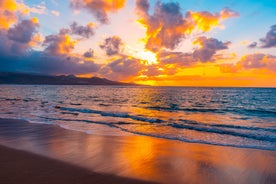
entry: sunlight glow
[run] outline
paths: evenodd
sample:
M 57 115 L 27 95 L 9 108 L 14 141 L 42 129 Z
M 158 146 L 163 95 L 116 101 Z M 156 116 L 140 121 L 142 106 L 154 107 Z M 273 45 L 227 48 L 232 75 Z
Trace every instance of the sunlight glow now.
M 139 59 L 147 61 L 148 66 L 149 65 L 156 64 L 158 63 L 157 60 L 156 54 L 150 51 L 145 50 L 143 51 L 139 51 L 141 52 L 134 53 L 134 57 L 135 57 Z
M 135 58 L 142 60 L 145 65 L 150 65 L 157 64 L 158 62 L 157 56 L 156 53 L 150 51 L 145 49 L 139 49 L 133 48 L 127 45 L 126 44 L 125 50 L 127 53 L 128 54 Z

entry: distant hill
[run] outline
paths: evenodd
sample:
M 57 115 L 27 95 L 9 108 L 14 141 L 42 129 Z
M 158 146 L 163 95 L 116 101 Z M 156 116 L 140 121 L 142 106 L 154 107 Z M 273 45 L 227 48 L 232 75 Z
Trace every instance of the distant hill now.
M 34 85 L 32 84 L 39 85 L 90 85 L 137 85 L 133 83 L 125 83 L 114 81 L 109 80 L 104 78 L 95 77 L 89 78 L 82 78 L 76 77 L 73 75 L 64 76 L 66 75 L 57 76 L 45 75 L 34 74 L 16 73 L 4 72 L 0 72 L 0 84 L 27 84 Z

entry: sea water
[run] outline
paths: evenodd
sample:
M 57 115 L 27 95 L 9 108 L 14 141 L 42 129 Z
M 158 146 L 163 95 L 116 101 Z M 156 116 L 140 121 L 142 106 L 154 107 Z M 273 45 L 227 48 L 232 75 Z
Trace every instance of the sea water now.
M 32 123 L 37 123 L 54 124 L 67 129 L 84 132 L 89 134 L 118 136 L 139 135 L 168 139 L 178 141 L 237 147 L 276 150 L 276 89 L 270 88 L 244 88 L 178 87 L 118 86 L 61 86 L 39 85 L 0 85 L 0 118 L 15 118 L 28 120 Z

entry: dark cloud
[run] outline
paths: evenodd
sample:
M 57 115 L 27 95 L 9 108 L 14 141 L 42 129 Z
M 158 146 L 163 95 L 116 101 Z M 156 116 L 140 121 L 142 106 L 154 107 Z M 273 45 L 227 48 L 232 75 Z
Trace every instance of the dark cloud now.
M 265 38 L 260 39 L 262 45 L 260 46 L 263 48 L 267 48 L 276 47 L 276 25 L 272 25 L 270 31 L 266 34 Z
M 0 28 L 0 55 L 6 54 L 10 54 L 12 52 L 10 51 L 12 43 L 14 43 L 14 41 L 9 40 L 8 36 L 7 35 L 7 31 L 5 30 L 1 30 Z
M 16 38 L 10 38 L 11 32 L 8 33 L 8 30 L 0 30 L 0 71 L 19 72 L 26 72 L 48 74 L 85 74 L 94 72 L 99 71 L 100 65 L 96 64 L 90 59 L 88 59 L 83 56 L 74 55 L 72 56 L 69 55 L 74 47 L 74 40 L 70 39 L 69 35 L 64 34 L 60 33 L 56 35 L 52 35 L 46 36 L 45 40 L 43 44 L 46 47 L 44 51 L 34 51 L 30 44 L 33 40 L 34 35 L 29 37 L 30 33 L 26 30 L 35 30 L 29 22 L 23 21 L 27 27 L 30 26 L 30 29 L 28 29 L 23 26 L 25 30 L 23 32 L 28 32 L 27 37 L 29 38 L 25 41 L 23 36 L 21 34 Z M 21 22 L 14 27 L 12 33 L 14 34 L 21 26 Z
M 21 43 L 25 44 L 30 42 L 32 38 L 37 31 L 38 26 L 39 28 L 39 23 L 31 19 L 29 20 L 23 20 L 17 24 L 13 27 L 8 30 L 8 38 L 11 40 Z
M 130 78 L 135 77 L 139 74 L 144 67 L 143 63 L 142 65 L 140 61 L 140 60 L 130 57 L 126 56 L 122 56 L 122 57 L 114 61 L 113 61 L 104 67 L 100 70 L 101 75 L 108 78 L 116 80 L 125 80 Z
M 198 39 L 194 42 L 200 45 L 200 48 L 195 50 L 193 54 L 194 58 L 199 60 L 203 62 L 210 61 L 211 61 L 213 56 L 216 52 L 216 51 L 221 50 L 228 49 L 228 44 L 229 46 L 230 42 L 222 42 L 214 38 L 207 38 L 203 36 L 198 38 L 196 38 Z
M 38 24 L 37 19 L 32 19 L 28 20 L 22 20 L 15 25 L 15 26 L 8 29 L 0 29 L 0 54 L 7 55 L 19 55 L 26 54 L 29 50 L 33 49 L 31 47 L 38 42 L 39 42 L 35 36 L 37 33 L 37 29 L 39 26 L 39 22 Z
M 83 56 L 74 55 L 70 57 L 70 53 L 74 47 L 74 41 L 70 39 L 69 35 L 58 33 L 60 34 L 46 36 L 45 40 L 43 44 L 46 47 L 44 51 L 36 51 L 32 50 L 29 43 L 25 43 L 17 42 L 17 40 L 24 42 L 20 39 L 15 39 L 16 41 L 9 39 L 7 31 L 0 30 L 0 71 L 19 72 L 26 72 L 48 74 L 90 74 L 99 70 L 101 66 L 88 59 Z
M 49 74 L 90 74 L 98 71 L 102 66 L 94 63 L 90 57 L 86 57 L 94 55 L 91 49 L 85 56 L 71 53 L 74 48 L 76 41 L 70 38 L 70 35 L 77 35 L 86 38 L 90 38 L 94 33 L 94 26 L 90 23 L 85 26 L 81 26 L 74 22 L 68 29 L 65 28 L 61 29 L 59 33 L 55 35 L 47 35 L 42 45 L 46 48 L 41 51 L 36 51 L 32 49 L 40 42 L 40 37 L 38 31 L 39 26 L 38 19 L 34 18 L 27 20 L 19 18 L 21 14 L 20 11 L 24 11 L 24 4 L 18 4 L 13 0 L 4 0 L 4 2 L 0 1 L 0 71 L 2 71 L 32 73 Z M 8 3 L 12 3 L 15 6 L 10 7 Z
M 109 37 L 104 40 L 104 44 L 103 42 L 100 46 L 101 49 L 105 50 L 106 54 L 109 56 L 115 55 L 120 53 L 121 50 L 123 45 L 124 45 L 120 37 L 116 36 L 111 36 L 113 37 Z
M 31 51 L 31 49 L 30 45 L 26 44 L 21 44 L 17 42 L 13 42 L 10 48 L 10 53 L 12 53 L 14 55 L 18 55 L 18 56 L 22 54 L 26 54 L 26 52 L 28 52 L 30 48 Z
M 137 0 L 136 2 L 136 6 L 138 7 L 136 7 L 139 12 L 137 13 L 142 12 L 146 14 L 148 13 L 150 6 L 150 5 L 148 0 Z
M 223 9 L 220 13 L 213 14 L 206 11 L 202 12 L 196 12 L 188 11 L 185 15 L 183 15 L 179 4 L 174 2 L 162 3 L 159 1 L 156 3 L 153 14 L 150 16 L 149 9 L 149 0 L 136 0 L 136 9 L 139 16 L 139 22 L 146 27 L 146 48 L 152 51 L 156 52 L 164 48 L 174 50 L 179 44 L 186 36 L 191 34 L 196 31 L 206 32 L 210 30 L 214 27 L 218 26 L 220 21 L 227 18 L 232 17 L 238 16 L 237 13 L 227 8 Z
M 239 66 L 246 69 L 261 68 L 267 68 L 272 67 L 276 69 L 276 57 L 271 55 L 259 54 L 250 54 L 252 55 L 247 55 L 242 58 L 237 64 Z
M 94 31 L 94 25 L 91 23 L 90 23 L 85 26 L 78 25 L 76 22 L 74 22 L 70 25 L 71 33 L 72 34 L 81 36 L 85 38 L 89 38 L 95 34 Z
M 66 55 L 52 55 L 42 52 L 34 51 L 21 57 L 10 56 L 6 56 L 0 55 L 0 71 L 19 72 L 26 72 L 46 74 L 54 74 L 52 75 L 61 74 L 90 74 L 99 70 L 100 67 L 101 66 L 90 61 L 87 61 L 81 57 L 74 57 Z
M 162 65 L 173 64 L 175 64 L 179 66 L 189 66 L 196 62 L 196 60 L 191 53 L 175 52 L 161 51 L 163 52 L 159 52 L 157 56 L 159 61 Z
M 71 30 L 67 28 L 61 28 L 59 32 L 60 36 L 61 35 L 71 34 Z
M 112 0 L 114 1 L 106 0 L 70 0 L 71 2 L 71 7 L 75 9 L 86 9 L 96 17 L 98 21 L 105 24 L 108 23 L 108 15 L 106 15 L 110 12 L 115 12 L 124 7 L 126 0 Z
M 38 19 L 34 18 L 27 20 L 21 19 L 17 19 L 15 11 L 10 13 L 8 10 L 2 10 L 6 7 L 0 7 L 0 20 L 4 20 L 6 22 L 0 22 L 0 71 L 49 74 L 90 74 L 98 71 L 102 66 L 94 63 L 91 58 L 93 55 L 93 50 L 89 50 L 84 56 L 76 54 L 72 55 L 71 53 L 74 48 L 76 41 L 71 39 L 70 35 L 76 35 L 85 38 L 89 38 L 94 35 L 94 27 L 92 23 L 90 23 L 85 26 L 81 26 L 74 22 L 69 28 L 62 28 L 58 34 L 48 35 L 42 44 L 45 48 L 43 51 L 37 51 L 33 50 L 33 47 L 40 42 L 40 37 L 37 31 L 39 27 Z M 7 0 L 6 2 L 11 2 Z
M 89 23 L 85 26 L 80 25 L 79 26 L 77 22 L 73 22 L 70 26 L 70 28 L 61 28 L 59 32 L 60 35 L 67 35 L 65 34 L 72 35 L 76 35 L 87 39 L 91 37 L 95 34 L 95 30 L 94 30 L 95 28 L 93 23 Z
M 157 57 L 159 62 L 161 66 L 172 65 L 184 67 L 188 67 L 193 65 L 198 62 L 203 62 L 210 61 L 214 60 L 212 58 L 216 53 L 219 50 L 227 49 L 230 42 L 222 42 L 214 38 L 207 38 L 203 36 L 196 39 L 195 44 L 199 44 L 199 48 L 194 50 L 194 52 L 190 53 L 178 52 L 168 51 L 164 51 L 164 50 L 157 53 Z
M 92 50 L 91 48 L 83 54 L 84 57 L 89 58 L 93 58 L 94 54 L 94 50 Z
M 256 48 L 258 44 L 256 43 L 258 42 L 253 42 L 246 47 L 251 48 Z

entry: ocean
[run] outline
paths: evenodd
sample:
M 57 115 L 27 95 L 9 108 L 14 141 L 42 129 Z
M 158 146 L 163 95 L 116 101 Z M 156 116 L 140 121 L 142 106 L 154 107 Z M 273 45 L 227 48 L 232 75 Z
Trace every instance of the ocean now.
M 86 134 L 120 136 L 139 135 L 179 141 L 233 147 L 263 149 L 261 150 L 276 150 L 276 89 L 270 88 L 225 88 L 203 87 L 176 87 L 118 86 L 62 86 L 40 85 L 0 85 L 0 118 L 12 118 L 25 119 L 32 123 L 49 124 L 53 124 L 63 128 L 88 133 Z

